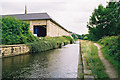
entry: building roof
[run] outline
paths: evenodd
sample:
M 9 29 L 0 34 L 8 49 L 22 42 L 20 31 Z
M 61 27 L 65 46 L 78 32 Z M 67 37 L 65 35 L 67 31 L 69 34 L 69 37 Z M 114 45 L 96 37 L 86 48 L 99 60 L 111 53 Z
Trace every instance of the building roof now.
M 50 20 L 59 26 L 66 31 L 69 32 L 68 30 L 67 30 L 59 24 L 54 20 L 46 13 L 30 13 L 28 14 L 18 14 L 6 15 L 2 15 L 2 17 L 4 17 L 11 16 L 17 18 L 15 19 L 28 20 Z
M 7 15 L 2 15 L 2 17 L 12 16 L 16 18 L 16 19 L 27 20 L 40 20 L 47 19 L 51 19 L 49 15 L 46 13 L 33 13 L 29 14 L 19 14 Z

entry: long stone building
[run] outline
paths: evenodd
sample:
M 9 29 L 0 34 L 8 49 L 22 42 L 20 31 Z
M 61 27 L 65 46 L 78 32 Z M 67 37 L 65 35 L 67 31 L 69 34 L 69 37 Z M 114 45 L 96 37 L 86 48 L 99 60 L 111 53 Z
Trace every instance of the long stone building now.
M 11 15 L 3 15 L 2 17 L 12 16 L 18 19 L 20 19 L 30 24 L 30 32 L 34 35 L 40 37 L 51 36 L 49 37 L 61 36 L 65 35 L 66 36 L 70 36 L 69 31 L 67 30 L 59 24 L 54 20 L 46 13 L 35 13 L 27 14 L 25 11 L 25 14 L 17 14 L 13 15 L 15 14 Z

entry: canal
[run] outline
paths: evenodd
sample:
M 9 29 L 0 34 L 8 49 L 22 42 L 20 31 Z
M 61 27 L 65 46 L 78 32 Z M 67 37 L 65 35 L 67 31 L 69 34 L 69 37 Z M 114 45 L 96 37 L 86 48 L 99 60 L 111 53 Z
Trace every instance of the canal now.
M 5 78 L 77 78 L 78 67 L 79 49 L 79 44 L 77 43 L 75 44 L 70 44 L 58 49 L 48 51 L 34 54 L 29 54 L 17 56 L 13 57 L 5 58 L 2 59 L 2 77 Z

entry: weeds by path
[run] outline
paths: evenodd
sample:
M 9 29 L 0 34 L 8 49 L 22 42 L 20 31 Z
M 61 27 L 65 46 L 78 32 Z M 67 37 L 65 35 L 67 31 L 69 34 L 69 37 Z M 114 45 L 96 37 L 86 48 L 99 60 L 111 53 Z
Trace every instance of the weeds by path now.
M 113 66 L 113 65 L 110 64 L 107 59 L 104 58 L 102 53 L 101 50 L 101 46 L 95 43 L 94 42 L 95 47 L 96 45 L 98 49 L 98 54 L 102 62 L 105 67 L 105 70 L 107 74 L 108 74 L 110 78 L 118 78 L 118 76 L 117 72 Z
M 119 66 L 120 62 L 120 35 L 118 36 L 113 36 L 105 37 L 99 40 L 98 42 L 101 46 L 101 50 L 105 59 L 107 59 L 114 67 L 118 72 L 119 78 L 120 76 L 120 64 Z
M 83 54 L 87 62 L 87 64 L 92 71 L 92 72 L 96 79 L 102 78 L 102 80 L 106 80 L 109 79 L 108 75 L 106 74 L 105 69 L 98 55 L 98 51 L 96 46 L 94 46 L 94 44 L 92 42 L 88 41 L 81 41 L 82 51 Z

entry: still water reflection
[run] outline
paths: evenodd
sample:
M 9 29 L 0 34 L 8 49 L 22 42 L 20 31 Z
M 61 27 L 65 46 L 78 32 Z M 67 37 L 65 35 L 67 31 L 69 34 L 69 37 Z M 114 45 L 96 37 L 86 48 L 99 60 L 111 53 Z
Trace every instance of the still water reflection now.
M 68 45 L 67 45 L 62 48 L 57 49 L 45 52 L 42 52 L 38 54 L 30 54 L 18 56 L 13 57 L 5 58 L 2 60 L 3 66 L 2 64 L 3 70 L 3 74 L 2 72 L 3 78 L 77 78 L 78 61 L 79 53 L 79 45 L 77 44 L 70 44 Z

